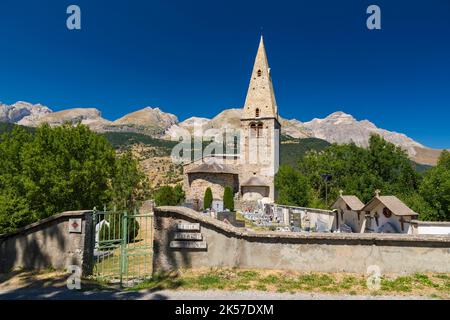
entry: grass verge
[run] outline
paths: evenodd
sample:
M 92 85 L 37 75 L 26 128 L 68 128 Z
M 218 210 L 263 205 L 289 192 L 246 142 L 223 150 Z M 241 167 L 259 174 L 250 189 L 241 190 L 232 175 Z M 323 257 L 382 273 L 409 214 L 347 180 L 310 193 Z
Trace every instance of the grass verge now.
M 301 292 L 330 293 L 354 295 L 407 295 L 422 296 L 444 299 L 450 299 L 450 274 L 424 274 L 420 273 L 406 276 L 383 276 L 380 280 L 380 287 L 376 290 L 372 290 L 367 287 L 367 279 L 366 275 L 337 273 L 303 273 L 287 271 L 265 270 L 221 269 L 215 269 L 187 270 L 155 275 L 153 278 L 128 289 L 132 291 L 146 289 L 160 290 L 165 289 L 180 290 L 252 290 L 275 292 Z

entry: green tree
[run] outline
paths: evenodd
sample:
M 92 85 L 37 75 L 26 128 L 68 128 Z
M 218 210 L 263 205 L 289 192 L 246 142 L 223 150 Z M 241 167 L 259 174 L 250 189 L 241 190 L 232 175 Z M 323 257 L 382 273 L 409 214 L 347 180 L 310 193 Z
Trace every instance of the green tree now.
M 281 165 L 275 179 L 275 186 L 278 191 L 278 204 L 297 206 L 308 206 L 310 202 L 311 198 L 311 188 L 309 183 L 305 176 L 298 171 L 291 167 L 286 165 Z
M 5 233 L 12 232 L 18 228 L 22 227 L 26 225 L 34 222 L 38 219 L 38 215 L 36 211 L 30 210 L 29 206 L 27 202 L 24 198 L 17 196 L 13 194 L 7 194 L 2 192 L 0 195 L 0 234 Z
M 227 185 L 224 189 L 224 191 L 223 200 L 225 209 L 227 209 L 231 211 L 234 211 L 234 200 L 232 188 L 228 186 Z
M 142 174 L 139 170 L 136 161 L 131 159 L 130 155 L 118 158 L 114 150 L 105 138 L 91 131 L 85 126 L 80 124 L 76 125 L 65 124 L 58 127 L 51 127 L 45 124 L 39 127 L 31 134 L 22 128 L 17 126 L 11 131 L 0 136 L 0 233 L 17 229 L 35 221 L 63 211 L 71 210 L 90 209 L 95 206 L 100 207 L 113 201 L 128 207 L 135 204 L 143 189 Z
M 180 204 L 184 202 L 185 198 L 185 192 L 183 191 L 182 186 L 181 184 L 178 184 L 174 187 L 174 191 L 176 199 L 177 204 Z
M 426 172 L 420 187 L 420 194 L 429 204 L 434 210 L 421 218 L 438 221 L 446 221 L 450 220 L 450 152 L 444 150 L 441 154 L 438 163 L 436 167 L 430 169 Z
M 385 193 L 397 195 L 408 195 L 416 193 L 420 180 L 420 176 L 415 170 L 406 153 L 400 148 L 386 141 L 378 135 L 373 135 L 369 140 L 369 146 L 366 150 L 353 144 L 341 145 L 333 145 L 320 152 L 308 152 L 299 162 L 299 171 L 307 177 L 309 182 L 321 200 L 325 199 L 325 184 L 320 174 L 330 173 L 333 179 L 327 184 L 329 199 L 334 199 L 338 196 L 340 188 L 348 194 L 355 194 L 365 203 L 373 197 L 374 190 L 381 189 Z
M 130 212 L 138 207 L 139 203 L 148 198 L 150 189 L 148 180 L 143 172 L 139 169 L 139 165 L 137 160 L 133 158 L 131 151 L 128 151 L 117 158 L 114 169 L 114 174 L 112 180 L 112 205 L 120 209 L 125 209 Z
M 68 124 L 58 127 L 52 128 L 48 125 L 44 125 L 38 128 L 32 141 L 22 148 L 20 155 L 22 163 L 22 171 L 25 187 L 25 195 L 31 207 L 40 213 L 40 219 L 65 210 L 77 210 L 101 205 L 109 202 L 110 196 L 109 182 L 115 166 L 115 152 L 109 143 L 102 137 L 90 131 L 88 127 L 81 125 L 73 126 Z
M 406 194 L 399 194 L 398 196 L 406 205 L 419 214 L 419 220 L 436 220 L 436 209 L 431 206 L 423 197 L 419 192 L 413 192 Z
M 181 185 L 178 185 L 174 187 L 168 186 L 163 186 L 161 187 L 157 190 L 156 191 L 154 195 L 155 204 L 158 206 L 175 206 L 181 204 L 183 201 L 185 196 L 183 191 Z
M 213 198 L 212 191 L 210 187 L 208 187 L 205 191 L 203 205 L 204 209 L 210 209 L 212 206 Z

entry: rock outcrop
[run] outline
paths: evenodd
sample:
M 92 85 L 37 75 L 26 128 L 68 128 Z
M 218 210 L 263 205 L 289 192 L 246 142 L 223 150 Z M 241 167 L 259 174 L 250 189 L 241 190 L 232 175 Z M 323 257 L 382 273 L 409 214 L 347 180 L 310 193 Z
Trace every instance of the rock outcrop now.
M 163 112 L 160 108 L 147 107 L 128 114 L 112 122 L 101 117 L 100 110 L 93 108 L 76 108 L 54 112 L 46 106 L 19 101 L 11 105 L 0 104 L 0 122 L 16 123 L 21 125 L 34 127 L 44 123 L 52 125 L 59 125 L 65 122 L 76 123 L 80 122 L 87 125 L 93 130 L 99 132 L 111 131 L 143 133 L 158 138 L 172 139 L 188 132 L 195 135 L 194 126 L 201 128 L 200 132 L 210 129 L 239 129 L 242 109 L 226 109 L 212 119 L 196 117 L 192 117 L 180 122 L 175 115 Z M 332 143 L 344 144 L 352 142 L 361 147 L 367 147 L 369 139 L 372 134 L 380 135 L 390 142 L 403 148 L 408 154 L 412 160 L 422 164 L 435 165 L 440 154 L 441 150 L 427 148 L 404 134 L 379 128 L 368 120 L 357 120 L 352 115 L 339 111 L 333 113 L 322 119 L 316 118 L 307 122 L 279 117 L 282 128 L 282 134 L 296 138 L 305 138 L 312 137 L 322 139 Z

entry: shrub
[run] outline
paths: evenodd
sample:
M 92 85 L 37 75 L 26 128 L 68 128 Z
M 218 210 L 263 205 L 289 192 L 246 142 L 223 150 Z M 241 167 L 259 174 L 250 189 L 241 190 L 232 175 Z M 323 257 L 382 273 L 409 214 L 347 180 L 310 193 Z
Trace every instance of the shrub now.
M 184 201 L 185 195 L 184 191 L 182 189 L 181 185 L 178 185 L 174 187 L 168 186 L 164 186 L 160 188 L 156 191 L 154 196 L 155 204 L 158 206 L 175 206 L 180 204 Z
M 224 202 L 224 207 L 225 209 L 229 209 L 230 211 L 234 211 L 234 202 L 233 193 L 231 187 L 227 186 L 226 186 L 224 190 L 223 200 Z
M 204 209 L 210 209 L 212 206 L 213 197 L 211 188 L 209 187 L 208 187 L 205 192 L 204 196 L 204 200 L 203 205 Z

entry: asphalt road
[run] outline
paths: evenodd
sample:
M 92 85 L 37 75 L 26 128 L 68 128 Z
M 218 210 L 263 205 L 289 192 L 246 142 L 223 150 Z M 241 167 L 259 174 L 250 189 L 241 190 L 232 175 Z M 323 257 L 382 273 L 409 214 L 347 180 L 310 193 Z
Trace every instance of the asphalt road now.
M 176 290 L 178 291 L 165 290 L 157 291 L 145 290 L 137 292 L 118 291 L 78 290 L 70 290 L 64 287 L 50 287 L 48 288 L 38 288 L 34 289 L 28 288 L 23 288 L 0 291 L 0 300 L 14 300 L 18 299 L 33 300 L 103 300 L 203 300 L 350 300 L 365 300 L 404 299 L 408 300 L 427 299 L 427 297 L 413 296 L 372 296 L 334 295 L 311 293 L 284 293 L 253 291 L 222 291 L 214 290 L 202 291 Z

